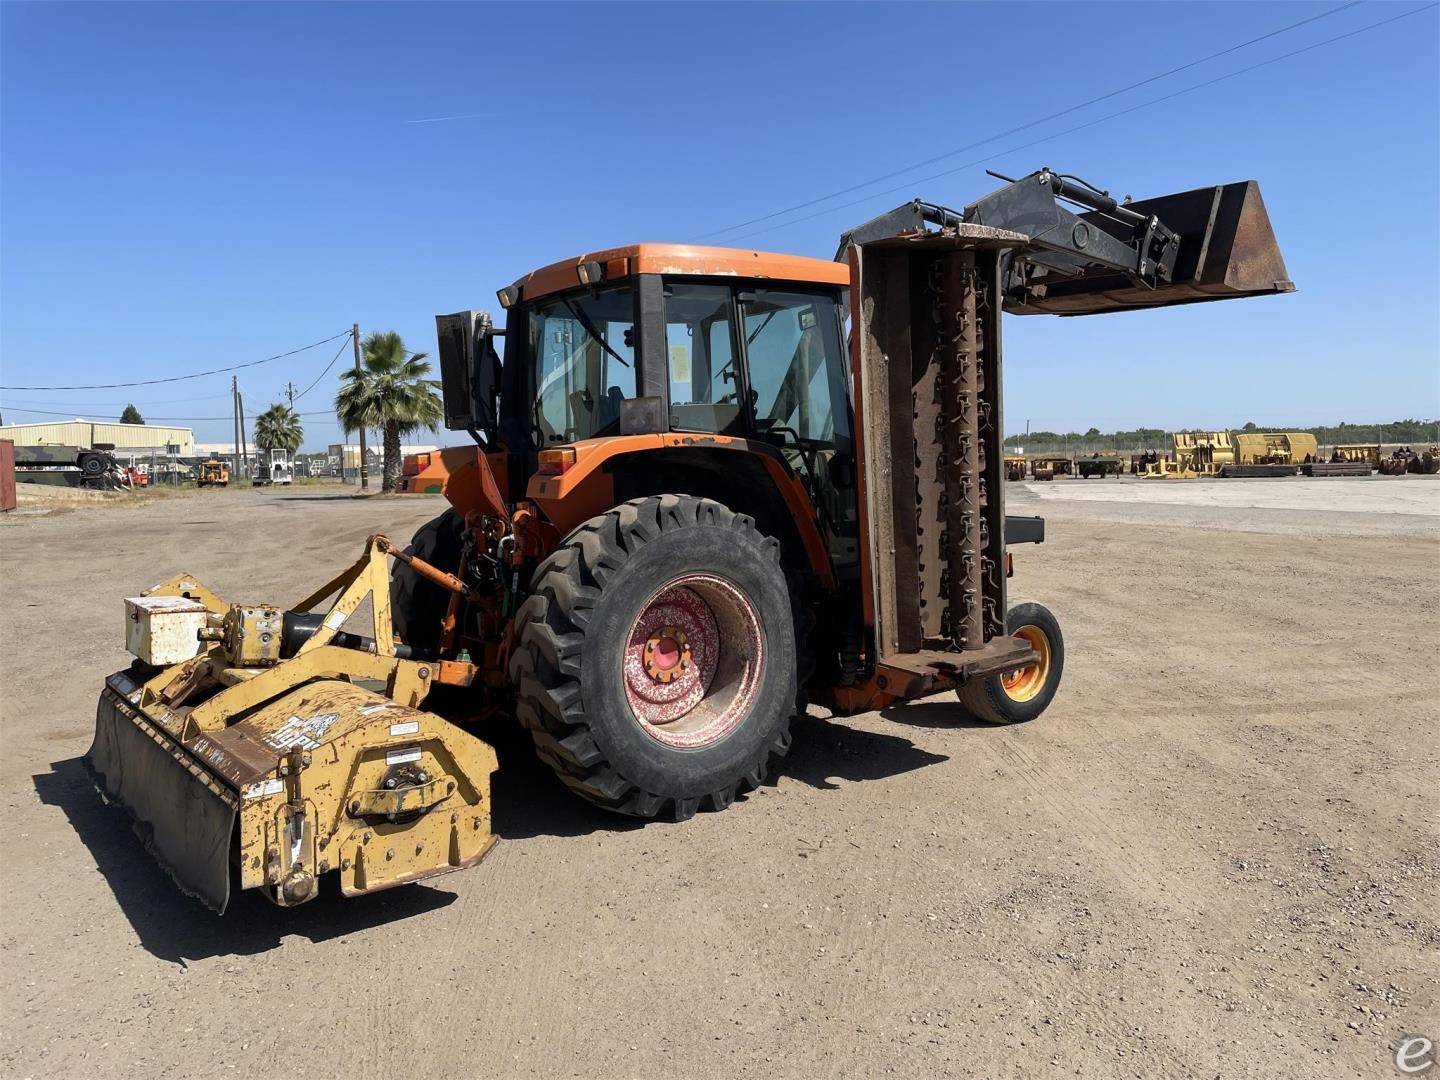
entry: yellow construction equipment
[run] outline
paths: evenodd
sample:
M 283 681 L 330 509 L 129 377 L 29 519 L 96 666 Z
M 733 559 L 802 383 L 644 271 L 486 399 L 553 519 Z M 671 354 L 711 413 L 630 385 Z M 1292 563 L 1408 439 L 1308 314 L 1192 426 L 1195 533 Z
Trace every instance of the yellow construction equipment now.
M 1229 431 L 1180 431 L 1171 434 L 1173 450 L 1170 457 L 1157 459 L 1148 463 L 1142 476 L 1150 477 L 1163 477 L 1185 479 L 1217 475 L 1224 466 L 1233 464 L 1235 457 Z
M 230 479 L 230 467 L 228 463 L 215 459 L 209 459 L 202 462 L 197 466 L 196 477 L 197 486 L 202 488 L 208 486 L 227 487 Z
M 95 740 L 85 760 L 103 793 L 133 812 L 147 846 L 185 891 L 223 912 L 233 886 L 260 889 L 282 907 L 313 899 L 320 875 L 336 870 L 344 896 L 359 895 L 475 864 L 492 845 L 488 788 L 496 757 L 487 743 L 419 707 L 437 680 L 467 685 L 474 675 L 473 664 L 407 660 L 392 634 L 385 538 L 374 536 L 359 562 L 287 611 L 270 604 L 226 604 L 190 574 L 182 574 L 127 602 L 127 642 L 138 658 L 131 668 L 110 676 L 99 700 Z M 341 628 L 368 599 L 373 636 L 362 638 Z M 316 603 L 339 593 L 325 612 L 311 613 Z M 175 767 L 188 776 L 177 785 Z
M 1335 446 L 1332 451 L 1331 462 L 1337 463 L 1344 462 L 1363 462 L 1369 464 L 1372 469 L 1378 467 L 1381 457 L 1382 449 L 1379 443 L 1373 444 L 1343 444 Z
M 1317 440 L 1313 434 L 1305 432 L 1241 432 L 1234 435 L 1236 465 L 1299 465 L 1319 459 Z
M 1196 475 L 1215 475 L 1223 465 L 1234 463 L 1235 451 L 1228 431 L 1209 432 L 1176 432 L 1172 436 L 1176 461 L 1182 473 L 1192 473 Z
M 1052 455 L 1031 458 L 1029 463 L 1032 477 L 1039 480 L 1051 480 L 1060 475 L 1071 475 L 1073 471 L 1073 461 L 1067 456 Z

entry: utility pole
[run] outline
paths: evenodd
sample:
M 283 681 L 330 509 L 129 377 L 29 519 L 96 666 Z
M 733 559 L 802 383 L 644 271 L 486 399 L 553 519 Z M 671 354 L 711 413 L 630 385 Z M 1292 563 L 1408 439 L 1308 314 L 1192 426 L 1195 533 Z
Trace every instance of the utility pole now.
M 286 390 L 289 401 L 289 407 L 292 412 L 294 411 L 294 391 L 293 382 L 287 382 Z
M 242 459 L 242 464 L 245 474 L 249 476 L 248 448 L 243 401 L 243 395 L 238 395 L 239 418 Z
M 238 386 L 238 378 L 232 374 L 232 407 L 234 419 L 234 436 L 232 460 L 232 471 L 237 483 L 240 476 L 241 428 L 240 408 Z
M 368 474 L 366 440 L 365 428 L 362 423 L 359 429 L 359 485 L 362 493 L 368 492 Z M 354 353 L 355 370 L 359 375 L 362 370 L 358 322 L 352 325 L 352 341 Z M 343 449 L 342 451 L 342 472 L 343 470 Z

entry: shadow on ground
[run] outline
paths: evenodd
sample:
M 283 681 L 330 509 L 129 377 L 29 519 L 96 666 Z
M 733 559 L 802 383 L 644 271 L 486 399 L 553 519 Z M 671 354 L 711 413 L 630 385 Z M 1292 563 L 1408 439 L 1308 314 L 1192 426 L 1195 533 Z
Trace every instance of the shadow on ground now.
M 615 814 L 592 805 L 569 791 L 548 767 L 536 757 L 529 735 L 514 722 L 499 720 L 478 734 L 495 748 L 499 766 L 492 778 L 492 829 L 498 838 L 512 840 L 544 836 L 577 837 L 596 832 L 623 832 L 645 827 L 645 820 Z
M 811 714 L 796 720 L 792 728 L 792 746 L 780 769 L 781 774 L 823 790 L 832 790 L 840 787 L 836 780 L 860 782 L 887 778 L 948 760 L 947 756 L 921 749 L 905 738 L 851 727 L 836 718 L 822 719 Z
M 285 502 L 352 501 L 373 498 L 375 495 L 364 495 L 357 493 L 349 493 L 347 494 L 306 495 L 301 494 L 273 496 L 273 501 Z
M 53 763 L 50 772 L 32 777 L 41 802 L 61 809 L 87 848 L 145 949 L 157 958 L 184 966 L 187 962 L 217 956 L 259 954 L 278 947 L 288 935 L 301 935 L 317 943 L 443 908 L 457 899 L 454 893 L 429 885 L 409 885 L 351 901 L 342 898 L 332 876 L 317 899 L 294 909 L 278 908 L 253 891 L 232 890 L 231 906 L 220 916 L 181 892 L 144 848 L 133 831 L 129 815 L 119 807 L 103 803 L 80 759 L 73 758 Z
M 229 910 L 222 917 L 180 892 L 141 844 L 124 809 L 103 803 L 80 757 L 54 762 L 50 771 L 31 778 L 43 804 L 60 808 L 86 847 L 146 950 L 157 958 L 180 965 L 214 956 L 259 954 L 278 947 L 289 934 L 321 942 L 423 914 L 452 904 L 457 896 L 443 888 L 444 880 L 401 887 L 350 901 L 341 897 L 332 874 L 323 879 L 320 897 L 295 909 L 278 908 L 255 892 L 233 888 Z M 492 826 L 497 838 L 514 840 L 542 836 L 579 837 L 593 833 L 680 826 L 619 816 L 600 809 L 573 795 L 535 755 L 529 737 L 514 724 L 499 722 L 482 733 L 496 749 L 500 767 L 492 780 Z M 773 786 L 781 775 L 824 790 L 838 789 L 840 781 L 858 782 L 889 777 L 948 760 L 897 736 L 861 730 L 834 719 L 806 716 L 795 721 L 792 748 L 768 783 Z
M 884 719 L 902 725 L 926 728 L 992 728 L 997 726 L 977 719 L 963 708 L 957 700 L 950 699 L 903 702 L 885 708 L 879 713 Z
M 671 825 L 662 818 L 652 823 L 607 812 L 588 803 L 568 791 L 548 767 L 535 756 L 529 737 L 515 725 L 502 723 L 482 735 L 495 746 L 500 766 L 492 781 L 492 825 L 497 836 L 506 839 L 521 839 L 544 835 L 580 836 L 599 831 L 612 832 Z M 794 721 L 792 746 L 786 758 L 773 762 L 767 786 L 774 786 L 782 778 L 790 778 L 823 790 L 837 790 L 840 781 L 857 782 L 887 778 L 949 759 L 919 748 L 903 737 L 860 730 L 837 720 L 808 715 Z M 738 794 L 736 802 L 744 802 L 746 794 Z

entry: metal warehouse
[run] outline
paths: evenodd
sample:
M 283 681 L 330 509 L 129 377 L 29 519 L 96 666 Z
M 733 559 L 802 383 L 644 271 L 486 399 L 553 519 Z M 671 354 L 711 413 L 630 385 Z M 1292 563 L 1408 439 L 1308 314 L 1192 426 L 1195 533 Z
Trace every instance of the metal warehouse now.
M 124 424 L 113 422 L 94 422 L 78 418 L 74 420 L 49 423 L 32 423 L 0 426 L 0 439 L 12 439 L 17 446 L 60 445 L 88 449 L 99 443 L 113 444 L 116 449 L 128 452 L 151 451 L 164 454 L 170 446 L 179 448 L 167 452 L 188 456 L 194 453 L 194 434 L 191 428 L 141 424 Z

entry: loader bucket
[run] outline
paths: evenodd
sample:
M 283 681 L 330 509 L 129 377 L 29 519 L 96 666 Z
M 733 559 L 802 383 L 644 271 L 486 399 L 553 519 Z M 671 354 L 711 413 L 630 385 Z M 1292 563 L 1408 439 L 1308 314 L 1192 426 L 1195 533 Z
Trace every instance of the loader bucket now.
M 1082 315 L 1292 292 L 1296 289 L 1289 276 L 1256 181 L 1242 181 L 1129 203 L 1127 209 L 1146 215 L 1153 215 L 1181 237 L 1171 280 L 1150 288 L 1137 285 L 1120 274 L 1093 274 L 1070 279 L 1055 277 L 1023 301 L 1006 303 L 1006 310 L 1016 314 Z M 1119 234 L 1116 223 L 1098 211 L 1078 215 L 1096 228 Z

